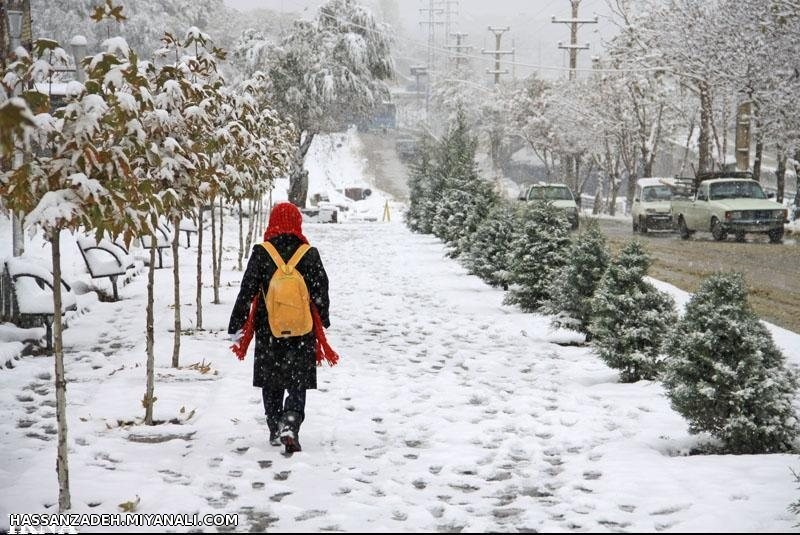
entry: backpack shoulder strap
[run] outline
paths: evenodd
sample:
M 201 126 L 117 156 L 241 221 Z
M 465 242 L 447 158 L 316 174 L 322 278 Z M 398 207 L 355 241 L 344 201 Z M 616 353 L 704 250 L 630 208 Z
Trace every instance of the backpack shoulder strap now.
M 296 251 L 287 264 L 287 267 L 291 270 L 295 269 L 297 265 L 302 259 L 306 253 L 311 249 L 310 245 L 306 244 L 301 244 Z
M 286 265 L 281 256 L 277 250 L 271 242 L 265 242 L 261 244 L 270 256 L 278 269 L 283 271 Z

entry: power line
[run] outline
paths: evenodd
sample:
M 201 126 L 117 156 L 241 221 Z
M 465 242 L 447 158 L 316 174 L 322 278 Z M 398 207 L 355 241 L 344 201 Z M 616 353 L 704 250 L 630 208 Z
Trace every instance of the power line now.
M 395 39 L 406 42 L 421 49 L 428 49 L 428 43 L 422 43 L 413 39 L 403 37 L 365 26 L 346 19 L 339 18 L 321 11 L 321 15 L 337 21 L 373 33 L 381 35 L 390 39 Z M 605 68 L 601 69 L 583 68 L 577 67 L 574 72 L 600 72 L 605 73 L 648 72 L 665 71 L 663 67 L 641 68 L 617 68 L 611 69 Z M 499 62 L 504 65 L 514 66 L 557 71 L 570 71 L 570 68 L 539 64 L 534 64 L 515 61 L 503 60 Z M 481 55 L 462 54 L 463 58 L 476 59 L 484 61 L 492 61 Z M 449 53 L 447 49 L 436 47 L 432 47 L 437 51 L 443 53 Z

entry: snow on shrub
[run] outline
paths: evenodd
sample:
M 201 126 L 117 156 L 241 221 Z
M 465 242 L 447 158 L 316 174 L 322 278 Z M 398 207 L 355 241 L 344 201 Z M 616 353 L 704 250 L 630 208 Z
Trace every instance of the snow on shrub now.
M 639 241 L 630 241 L 611 263 L 601 281 L 591 302 L 591 320 L 589 328 L 593 344 L 601 359 L 612 368 L 619 370 L 622 383 L 656 379 L 662 369 L 663 361 L 661 354 L 663 342 L 669 330 L 677 320 L 673 299 L 644 280 L 651 262 L 650 258 Z
M 589 325 L 591 318 L 591 301 L 599 284 L 610 262 L 610 256 L 604 236 L 596 222 L 591 222 L 572 244 L 568 253 L 568 262 L 564 269 L 560 270 L 550 286 L 550 299 L 544 304 L 544 311 L 555 316 L 553 320 L 553 326 L 568 328 L 589 336 Z
M 450 256 L 458 257 L 469 249 L 471 238 L 498 198 L 491 183 L 481 178 L 478 174 L 475 158 L 478 143 L 477 138 L 472 135 L 464 113 L 460 112 L 448 133 L 439 145 L 437 157 L 437 175 L 442 177 L 443 192 L 437 205 L 432 227 L 433 233 L 450 245 Z
M 569 233 L 570 225 L 563 211 L 554 207 L 550 202 L 526 204 L 519 214 L 515 232 L 511 241 L 508 258 L 510 290 L 505 303 L 518 305 L 526 312 L 538 311 L 550 297 L 551 282 L 557 273 L 566 263 L 566 255 L 570 242 Z
M 673 408 L 688 420 L 690 433 L 707 432 L 723 442 L 727 451 L 739 454 L 782 452 L 791 451 L 798 434 L 798 423 L 792 404 L 798 385 L 798 375 L 787 367 L 785 358 L 775 344 L 769 331 L 760 321 L 747 302 L 747 293 L 741 274 L 716 274 L 705 281 L 686 307 L 686 312 L 667 342 L 666 349 L 668 358 L 664 380 Z
M 492 286 L 506 286 L 509 278 L 509 271 L 508 260 L 511 241 L 517 221 L 514 206 L 506 201 L 495 205 L 484 220 L 480 224 L 472 237 L 469 249 L 462 258 L 463 263 L 470 273 L 478 276 Z
M 435 144 L 428 136 L 422 135 L 417 142 L 417 151 L 418 158 L 410 165 L 409 180 L 409 193 L 410 198 L 409 207 L 405 217 L 407 225 L 412 231 L 430 235 L 433 231 L 432 224 L 436 209 L 436 202 L 441 193 L 440 180 L 437 181 L 435 158 Z

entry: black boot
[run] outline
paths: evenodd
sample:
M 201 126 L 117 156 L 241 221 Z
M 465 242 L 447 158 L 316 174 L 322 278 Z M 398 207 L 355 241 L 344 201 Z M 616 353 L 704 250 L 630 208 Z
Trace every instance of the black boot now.
M 273 431 L 274 430 L 270 430 L 269 433 L 269 445 L 274 446 L 278 447 L 282 444 L 280 435 L 277 430 Z
M 280 434 L 280 441 L 285 447 L 285 453 L 287 456 L 302 450 L 299 440 L 299 434 L 300 414 L 291 411 L 287 411 L 284 415 L 282 420 L 283 424 Z
M 267 423 L 269 431 L 269 445 L 278 447 L 281 446 L 280 434 L 281 426 L 280 421 L 275 421 L 268 419 Z

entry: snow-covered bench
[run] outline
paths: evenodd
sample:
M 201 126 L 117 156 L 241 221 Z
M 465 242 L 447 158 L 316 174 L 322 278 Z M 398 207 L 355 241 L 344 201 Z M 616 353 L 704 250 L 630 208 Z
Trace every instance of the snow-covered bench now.
M 85 237 L 77 238 L 77 244 L 90 275 L 93 279 L 102 278 L 109 278 L 113 291 L 113 300 L 118 302 L 118 280 L 120 276 L 125 277 L 129 270 L 135 269 L 135 263 L 123 245 L 103 238 L 98 242 L 95 238 Z
M 185 233 L 187 243 L 186 248 L 191 248 L 191 235 L 198 233 L 197 225 L 190 219 L 182 219 L 180 223 L 179 228 L 180 232 Z
M 50 271 L 23 258 L 12 258 L 5 262 L 2 279 L 3 311 L 3 316 L 9 319 L 15 324 L 21 327 L 29 327 L 43 325 L 46 329 L 47 351 L 52 351 L 52 325 L 54 318 L 53 295 L 53 276 Z M 62 316 L 65 312 L 77 310 L 77 300 L 69 285 L 62 280 Z
M 155 244 L 157 251 L 159 262 L 157 268 L 159 269 L 163 268 L 163 250 L 171 248 L 172 236 L 172 232 L 166 224 L 159 222 L 159 223 L 155 230 L 156 243 Z M 145 235 L 140 238 L 141 246 L 146 250 L 150 249 L 152 241 L 150 235 Z

